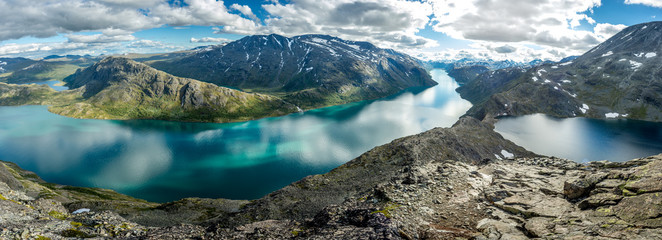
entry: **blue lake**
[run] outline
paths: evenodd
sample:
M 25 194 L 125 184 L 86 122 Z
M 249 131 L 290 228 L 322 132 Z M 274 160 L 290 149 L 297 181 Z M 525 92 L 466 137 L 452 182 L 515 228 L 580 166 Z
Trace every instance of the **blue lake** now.
M 0 107 L 0 159 L 17 163 L 22 167 L 35 172 L 47 181 L 70 185 L 109 188 L 136 197 L 158 202 L 171 201 L 186 197 L 201 197 L 243 199 L 255 199 L 308 175 L 326 172 L 354 158 L 376 146 L 387 143 L 397 138 L 422 132 L 435 127 L 449 127 L 472 106 L 453 91 L 458 85 L 442 70 L 432 70 L 431 75 L 440 84 L 432 88 L 407 91 L 389 98 L 324 108 L 286 116 L 239 123 L 220 124 L 206 123 L 187 123 L 143 120 L 125 121 L 72 119 L 49 113 L 46 106 Z
M 570 159 L 579 162 L 607 160 L 614 161 L 625 161 L 633 159 L 662 153 L 662 123 L 620 119 L 610 119 L 606 120 L 579 118 L 562 119 L 550 117 L 540 114 L 519 117 L 501 118 L 494 129 L 506 138 L 527 149 L 539 154 Z

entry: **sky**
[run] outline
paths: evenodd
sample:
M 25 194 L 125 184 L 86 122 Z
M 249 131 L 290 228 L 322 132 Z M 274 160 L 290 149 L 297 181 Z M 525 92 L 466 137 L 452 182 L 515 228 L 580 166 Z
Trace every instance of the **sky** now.
M 85 55 L 172 52 L 205 45 L 220 44 L 239 39 L 247 35 L 276 34 L 291 36 L 306 34 L 325 34 L 356 41 L 367 41 L 384 48 L 391 48 L 424 60 L 452 60 L 466 57 L 499 60 L 529 61 L 534 59 L 557 60 L 567 56 L 580 55 L 624 28 L 636 24 L 654 21 L 662 17 L 662 0 L 399 0 L 154 0 L 41 0 L 37 1 L 13 0 L 0 0 L 0 57 L 17 57 L 40 58 L 50 55 Z

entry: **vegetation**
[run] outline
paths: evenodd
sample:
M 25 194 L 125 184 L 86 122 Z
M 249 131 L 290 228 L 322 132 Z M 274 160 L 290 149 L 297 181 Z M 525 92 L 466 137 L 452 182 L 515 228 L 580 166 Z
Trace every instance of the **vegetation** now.
M 77 72 L 64 80 L 73 90 L 57 92 L 46 86 L 26 85 L 0 84 L 0 105 L 50 105 L 49 111 L 66 116 L 78 118 L 113 119 L 156 119 L 186 121 L 228 122 L 250 120 L 265 117 L 282 115 L 298 111 L 295 106 L 274 96 L 252 93 L 248 93 L 190 79 L 179 78 L 126 58 L 109 57 L 89 68 Z

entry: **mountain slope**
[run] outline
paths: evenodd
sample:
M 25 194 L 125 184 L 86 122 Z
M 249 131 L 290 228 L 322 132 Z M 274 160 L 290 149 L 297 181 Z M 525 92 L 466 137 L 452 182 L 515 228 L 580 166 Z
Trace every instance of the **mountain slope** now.
M 662 122 L 662 22 L 652 22 L 632 26 L 627 28 L 573 61 L 557 64 L 547 64 L 533 68 L 522 75 L 500 80 L 508 82 L 509 87 L 496 94 L 486 97 L 487 101 L 475 103 L 469 114 L 478 117 L 506 115 L 522 115 L 534 113 L 543 113 L 560 117 L 585 116 L 595 118 L 617 118 L 621 117 Z
M 296 107 L 275 97 L 238 91 L 190 79 L 175 77 L 142 64 L 126 58 L 108 57 L 94 65 L 65 78 L 68 87 L 75 90 L 82 97 L 81 101 L 50 107 L 52 112 L 67 116 L 85 118 L 124 119 L 155 119 L 222 122 L 248 120 L 262 117 L 282 115 L 296 111 Z
M 193 55 L 176 60 L 155 62 L 150 65 L 156 68 L 178 76 L 193 78 L 219 85 L 259 92 L 275 94 L 306 109 L 388 96 L 410 87 L 435 85 L 428 73 L 421 67 L 415 59 L 392 50 L 378 48 L 369 43 L 348 41 L 333 37 L 321 35 L 306 35 L 289 38 L 273 34 L 265 36 L 249 36 L 223 46 L 210 47 Z

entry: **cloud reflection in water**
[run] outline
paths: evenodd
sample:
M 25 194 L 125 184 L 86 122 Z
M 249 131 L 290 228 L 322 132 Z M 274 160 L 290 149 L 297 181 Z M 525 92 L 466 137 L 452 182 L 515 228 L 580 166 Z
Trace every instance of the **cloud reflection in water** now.
M 22 167 L 35 171 L 48 181 L 65 184 L 111 188 L 124 193 L 154 201 L 168 201 L 190 196 L 250 199 L 259 197 L 307 175 L 326 172 L 374 147 L 402 137 L 437 127 L 450 127 L 471 105 L 453 91 L 458 85 L 441 70 L 433 70 L 432 75 L 440 84 L 432 88 L 407 92 L 382 100 L 361 102 L 315 110 L 286 116 L 232 124 L 183 123 L 157 121 L 116 121 L 71 119 L 48 113 L 44 106 L 6 107 L 0 108 L 0 159 L 16 162 Z

